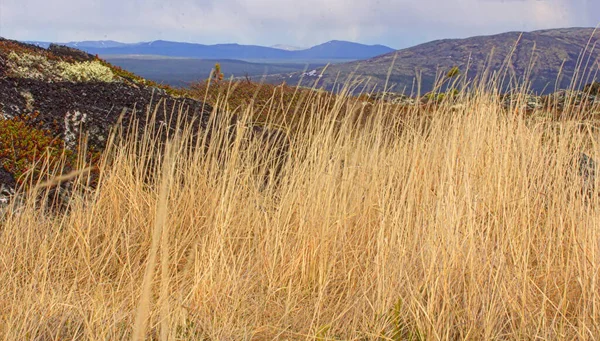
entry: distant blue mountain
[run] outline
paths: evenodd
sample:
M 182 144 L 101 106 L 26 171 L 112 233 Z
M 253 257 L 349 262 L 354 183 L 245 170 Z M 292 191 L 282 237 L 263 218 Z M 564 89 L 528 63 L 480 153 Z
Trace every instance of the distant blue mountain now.
M 130 45 L 130 44 L 118 42 L 110 40 L 104 40 L 102 41 L 84 41 L 64 43 L 56 43 L 58 44 L 80 49 L 87 48 L 106 48 L 121 47 Z M 51 43 L 50 42 L 30 41 L 23 41 L 27 43 L 39 46 L 39 47 L 48 48 Z
M 88 41 L 72 42 L 65 44 L 68 46 L 76 48 L 107 48 L 122 47 L 130 45 L 130 44 L 118 42 L 110 40 L 105 40 L 101 41 Z
M 295 51 L 298 55 L 308 59 L 316 58 L 329 59 L 366 59 L 395 51 L 395 50 L 389 47 L 381 45 L 367 45 L 344 41 L 333 40 L 304 50 Z
M 79 47 L 89 53 L 101 55 L 155 55 L 175 57 L 189 57 L 211 59 L 284 59 L 288 56 L 289 51 L 260 46 L 232 44 L 226 44 L 208 45 L 158 40 L 156 41 L 132 44 L 126 46 L 105 48 L 89 47 Z
M 44 48 L 48 48 L 51 43 L 49 42 L 31 41 L 21 41 L 28 44 L 30 44 L 35 45 Z M 61 45 L 65 45 L 67 44 L 63 44 Z
M 247 59 L 308 60 L 323 59 L 329 60 L 342 59 L 349 60 L 366 59 L 394 51 L 391 47 L 380 45 L 367 45 L 343 41 L 332 41 L 306 49 L 293 51 L 276 48 L 252 45 L 226 44 L 208 45 L 158 40 L 157 41 L 129 44 L 112 41 L 90 41 L 62 43 L 64 45 L 80 49 L 92 54 L 105 55 L 156 55 L 174 57 L 185 57 L 211 59 Z M 29 41 L 29 43 L 48 48 L 50 43 Z

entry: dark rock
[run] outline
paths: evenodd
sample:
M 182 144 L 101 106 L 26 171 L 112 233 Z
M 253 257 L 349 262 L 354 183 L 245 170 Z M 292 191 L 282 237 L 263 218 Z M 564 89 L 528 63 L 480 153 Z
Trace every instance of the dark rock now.
M 578 173 L 581 178 L 582 182 L 582 193 L 590 197 L 594 190 L 595 184 L 596 171 L 597 167 L 595 160 L 586 154 L 584 153 L 580 153 L 578 164 Z
M 91 61 L 95 59 L 95 56 L 80 50 L 73 48 L 53 43 L 49 45 L 48 50 L 56 56 L 66 59 L 71 59 L 78 62 Z
M 67 82 L 50 83 L 33 79 L 17 78 L 0 79 L 0 109 L 6 117 L 10 118 L 21 114 L 35 112 L 39 113 L 31 123 L 40 125 L 65 141 L 67 147 L 74 148 L 80 135 L 89 133 L 88 146 L 96 150 L 104 150 L 110 131 L 123 113 L 123 125 L 127 126 L 134 117 L 140 121 L 140 130 L 146 125 L 146 112 L 148 104 L 153 108 L 160 103 L 157 120 L 174 124 L 176 120 L 169 117 L 172 112 L 177 113 L 179 108 L 188 112 L 189 119 L 205 126 L 213 107 L 192 99 L 172 97 L 151 87 L 133 87 L 124 83 L 84 82 L 77 83 Z M 26 93 L 33 99 L 28 101 L 22 94 Z
M 583 92 L 588 93 L 592 95 L 600 96 L 600 82 L 593 82 L 584 86 Z
M 16 182 L 12 174 L 5 169 L 4 167 L 0 166 L 0 208 L 5 207 L 9 203 L 11 198 L 15 192 Z
M 84 82 L 47 82 L 39 80 L 20 78 L 0 78 L 0 119 L 10 119 L 19 115 L 28 115 L 27 124 L 46 131 L 64 142 L 65 148 L 76 153 L 80 137 L 87 136 L 88 151 L 96 155 L 104 150 L 107 144 L 111 130 L 119 123 L 126 129 L 136 120 L 139 136 L 148 124 L 147 111 L 156 109 L 156 122 L 162 125 L 161 133 L 164 138 L 176 129 L 177 115 L 180 111 L 187 113 L 185 117 L 195 130 L 206 127 L 212 107 L 196 100 L 185 98 L 176 98 L 150 87 L 133 87 L 124 83 Z M 71 196 L 70 184 L 66 182 L 47 190 L 48 198 L 41 199 L 58 203 L 59 207 L 66 207 L 65 200 Z M 0 201 L 7 202 L 10 193 L 14 193 L 15 183 L 13 175 L 5 170 L 0 175 L 0 182 L 3 186 L 0 195 Z M 6 160 L 0 159 L 0 167 Z M 71 171 L 67 166 L 65 172 Z

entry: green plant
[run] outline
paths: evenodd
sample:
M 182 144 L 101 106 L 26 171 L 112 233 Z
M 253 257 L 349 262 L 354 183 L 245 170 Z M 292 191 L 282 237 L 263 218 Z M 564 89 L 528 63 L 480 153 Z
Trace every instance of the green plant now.
M 331 327 L 331 325 L 327 324 L 322 326 L 317 330 L 316 335 L 316 340 L 319 341 L 323 341 L 330 340 L 330 338 L 328 336 L 329 331 Z
M 454 78 L 460 75 L 460 70 L 457 66 L 453 66 L 448 72 L 447 71 L 446 78 Z
M 215 81 L 219 81 L 223 80 L 224 75 L 223 74 L 221 70 L 221 68 L 220 63 L 216 63 L 215 66 L 214 72 L 213 74 L 213 78 Z
M 405 322 L 405 321 L 402 315 L 402 299 L 398 299 L 388 314 L 389 322 L 391 326 L 391 330 L 389 334 L 386 338 L 396 341 L 422 341 L 426 340 L 425 336 L 419 330 Z

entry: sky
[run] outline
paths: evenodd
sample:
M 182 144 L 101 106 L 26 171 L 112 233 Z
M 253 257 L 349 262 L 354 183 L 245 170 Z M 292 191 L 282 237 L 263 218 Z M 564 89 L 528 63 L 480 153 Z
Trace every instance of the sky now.
M 308 47 L 332 40 L 345 40 L 368 44 L 382 44 L 398 49 L 437 39 L 465 37 L 515 31 L 530 31 L 539 29 L 569 27 L 597 27 L 600 23 L 600 0 L 0 0 L 0 36 L 11 39 L 62 42 L 89 40 L 114 40 L 124 42 L 163 40 L 192 42 L 205 44 L 234 43 L 270 46 L 280 44 Z

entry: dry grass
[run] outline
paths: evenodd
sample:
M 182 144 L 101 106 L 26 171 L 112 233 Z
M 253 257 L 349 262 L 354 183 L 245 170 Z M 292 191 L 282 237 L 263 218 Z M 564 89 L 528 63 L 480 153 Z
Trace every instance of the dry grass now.
M 0 334 L 4 340 L 104 340 L 127 339 L 194 340 L 529 340 L 600 339 L 600 204 L 596 190 L 589 200 L 580 195 L 581 181 L 571 161 L 582 150 L 596 157 L 598 137 L 592 121 L 552 120 L 542 115 L 508 114 L 487 94 L 466 98 L 459 110 L 444 103 L 426 114 L 418 107 L 397 115 L 393 106 L 378 105 L 369 117 L 360 118 L 360 104 L 342 105 L 347 99 L 340 97 L 327 113 L 320 112 L 318 101 L 297 112 L 304 128 L 291 136 L 288 159 L 279 173 L 272 170 L 273 162 L 264 162 L 270 149 L 248 140 L 241 124 L 232 147 L 220 152 L 214 140 L 210 148 L 188 148 L 188 133 L 175 137 L 163 153 L 153 140 L 122 139 L 106 154 L 98 189 L 83 200 L 74 201 L 68 213 L 52 217 L 29 204 L 6 213 L 0 231 Z M 149 182 L 144 178 L 152 159 L 163 162 Z M 229 130 L 222 128 L 209 138 L 217 140 Z M 251 107 L 243 115 L 252 116 Z

